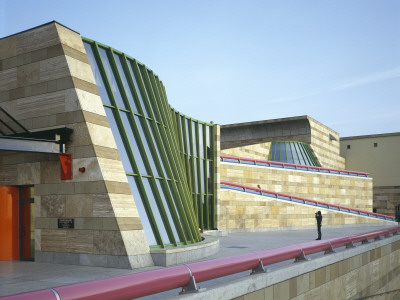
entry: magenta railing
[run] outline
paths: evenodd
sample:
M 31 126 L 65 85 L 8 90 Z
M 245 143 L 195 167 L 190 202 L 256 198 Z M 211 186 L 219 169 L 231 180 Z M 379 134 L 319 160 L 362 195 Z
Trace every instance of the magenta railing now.
M 220 181 L 221 188 L 227 188 L 231 187 L 235 190 L 239 189 L 244 192 L 248 192 L 254 194 L 258 194 L 264 196 L 271 197 L 294 202 L 300 202 L 303 204 L 313 204 L 311 205 L 335 210 L 373 217 L 391 221 L 395 221 L 395 217 L 385 215 L 352 208 L 347 207 L 314 200 L 286 194 L 267 190 L 256 187 L 247 186 L 242 184 L 234 183 L 226 181 Z
M 220 155 L 221 161 L 225 161 L 226 159 L 236 161 L 239 163 L 244 162 L 251 162 L 256 166 L 258 162 L 262 166 L 274 167 L 278 166 L 283 167 L 290 167 L 290 169 L 298 169 L 318 172 L 325 171 L 329 173 L 344 175 L 354 175 L 364 177 L 368 177 L 370 173 L 351 171 L 338 169 L 310 166 L 297 164 L 287 163 L 272 161 L 256 159 L 248 158 L 234 156 L 224 155 Z
M 76 300 L 127 300 L 182 287 L 184 291 L 197 289 L 196 283 L 245 271 L 252 270 L 252 274 L 265 272 L 265 266 L 293 259 L 298 260 L 305 259 L 307 255 L 322 252 L 329 253 L 340 247 L 351 248 L 356 243 L 366 243 L 370 240 L 399 234 L 400 227 L 393 227 L 349 236 L 300 244 L 239 255 L 171 267 L 116 277 L 56 287 L 49 289 L 1 297 L 2 300 Z

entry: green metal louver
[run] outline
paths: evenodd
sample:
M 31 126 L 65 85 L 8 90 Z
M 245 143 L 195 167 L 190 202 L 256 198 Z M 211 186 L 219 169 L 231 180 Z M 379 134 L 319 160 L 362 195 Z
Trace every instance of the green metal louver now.
M 289 163 L 304 165 L 313 166 L 321 166 L 319 162 L 309 144 L 304 143 L 300 142 L 272 142 L 269 154 L 269 160 L 273 161 Z
M 119 51 L 83 37 L 85 48 L 107 116 L 132 192 L 149 245 L 153 247 L 164 247 L 195 243 L 201 240 L 199 229 L 214 229 L 214 164 L 213 125 L 195 120 L 181 114 L 170 107 L 168 103 L 164 86 L 157 76 L 143 64 Z

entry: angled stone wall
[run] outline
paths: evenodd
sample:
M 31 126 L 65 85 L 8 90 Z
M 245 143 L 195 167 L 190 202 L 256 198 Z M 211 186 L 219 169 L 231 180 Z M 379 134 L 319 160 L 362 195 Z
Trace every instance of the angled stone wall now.
M 36 216 L 35 233 L 36 252 L 35 257 L 36 261 L 113 267 L 132 268 L 153 265 L 148 246 L 111 130 L 109 126 L 82 41 L 79 34 L 55 22 L 47 24 L 0 40 L 0 105 L 30 131 L 41 131 L 50 129 L 67 127 L 73 130 L 72 138 L 66 146 L 68 152 L 73 154 L 73 180 L 60 180 L 60 165 L 57 155 L 24 153 L 1 153 L 0 185 L 34 185 L 35 193 Z M 75 229 L 57 229 L 57 218 L 75 218 Z M 82 173 L 77 170 L 81 167 L 86 167 L 86 172 Z
M 271 191 L 284 193 L 300 197 L 308 198 L 313 200 L 351 207 L 372 212 L 372 185 L 373 187 L 372 178 L 349 176 L 315 172 L 249 165 L 221 162 L 221 180 L 237 183 L 255 187 L 259 185 L 263 188 Z
M 271 145 L 271 142 L 264 142 L 266 143 L 261 143 L 252 145 L 242 146 L 230 148 L 220 151 L 222 155 L 228 155 L 255 159 L 268 160 L 268 157 Z
M 220 193 L 220 209 L 218 219 L 218 229 L 230 232 L 246 232 L 295 229 L 302 228 L 316 228 L 315 211 L 321 210 L 323 217 L 322 226 L 330 226 L 386 223 L 396 225 L 396 223 L 332 210 L 276 199 L 227 189 L 222 189 Z
M 322 166 L 328 168 L 345 169 L 345 160 L 340 154 L 340 143 L 339 134 L 321 123 L 309 117 L 308 118 L 311 129 L 311 146 Z

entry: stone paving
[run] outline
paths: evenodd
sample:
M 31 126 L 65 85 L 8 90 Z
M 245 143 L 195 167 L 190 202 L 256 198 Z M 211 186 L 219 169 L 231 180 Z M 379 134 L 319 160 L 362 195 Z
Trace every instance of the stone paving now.
M 156 269 L 160 267 L 143 268 L 134 270 L 79 266 L 18 261 L 0 261 L 0 296 L 54 287 L 78 282 L 87 281 Z M 211 259 L 236 255 L 240 254 L 286 246 L 311 241 L 315 239 L 317 234 L 316 230 L 301 230 L 279 231 L 244 233 L 234 233 L 220 237 L 220 251 L 216 254 L 205 259 Z M 376 226 L 343 226 L 339 228 L 322 228 L 322 238 L 327 239 L 375 230 L 389 227 L 384 225 Z M 244 272 L 216 279 L 203 283 L 198 284 L 202 287 L 205 287 L 243 276 L 247 276 L 249 271 Z M 141 298 L 146 300 L 155 299 L 162 299 L 178 295 L 179 289 Z M 391 227 L 398 225 L 394 223 Z

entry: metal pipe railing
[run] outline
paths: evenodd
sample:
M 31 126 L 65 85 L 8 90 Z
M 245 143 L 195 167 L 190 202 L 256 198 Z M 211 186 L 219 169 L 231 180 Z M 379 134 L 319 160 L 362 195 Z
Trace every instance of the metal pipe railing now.
M 37 291 L 1 297 L 2 300 L 76 300 L 127 300 L 153 294 L 181 287 L 186 291 L 197 288 L 196 282 L 201 282 L 245 271 L 252 270 L 252 274 L 266 271 L 265 266 L 293 259 L 297 260 L 304 259 L 306 255 L 322 252 L 329 253 L 334 249 L 345 246 L 352 247 L 354 243 L 367 242 L 371 239 L 380 239 L 400 232 L 400 226 L 379 230 L 343 237 L 306 243 L 222 258 L 144 272 L 74 284 Z
M 221 161 L 231 160 L 230 162 L 240 163 L 245 162 L 252 162 L 254 165 L 272 167 L 276 167 L 278 166 L 282 168 L 289 167 L 291 169 L 311 171 L 344 175 L 350 175 L 364 177 L 368 177 L 369 173 L 345 170 L 330 168 L 319 167 L 288 163 L 272 161 L 256 159 L 233 156 L 225 155 L 220 155 Z
M 314 200 L 300 197 L 277 192 L 267 190 L 256 187 L 253 187 L 245 185 L 221 180 L 220 182 L 221 188 L 227 188 L 232 187 L 236 189 L 237 188 L 244 192 L 254 191 L 252 193 L 256 192 L 256 194 L 269 197 L 273 197 L 277 199 L 286 200 L 294 202 L 299 202 L 303 204 L 312 205 L 324 208 L 337 210 L 340 211 L 371 217 L 382 219 L 390 221 L 395 221 L 395 217 L 385 215 L 347 207 Z

